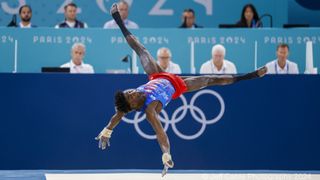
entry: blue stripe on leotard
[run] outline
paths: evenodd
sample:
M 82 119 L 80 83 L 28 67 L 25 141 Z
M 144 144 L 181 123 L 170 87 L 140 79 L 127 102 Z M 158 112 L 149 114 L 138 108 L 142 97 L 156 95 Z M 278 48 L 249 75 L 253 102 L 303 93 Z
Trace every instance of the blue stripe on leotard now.
M 162 108 L 166 107 L 171 100 L 172 98 L 172 96 L 175 92 L 175 90 L 171 82 L 165 79 L 159 78 L 160 79 L 155 79 L 148 82 L 148 83 L 141 86 L 137 88 L 137 91 L 145 93 L 146 97 L 146 99 L 144 105 L 140 110 L 141 111 L 145 111 L 145 110 L 148 106 L 148 105 L 154 101 L 160 101 L 162 104 Z

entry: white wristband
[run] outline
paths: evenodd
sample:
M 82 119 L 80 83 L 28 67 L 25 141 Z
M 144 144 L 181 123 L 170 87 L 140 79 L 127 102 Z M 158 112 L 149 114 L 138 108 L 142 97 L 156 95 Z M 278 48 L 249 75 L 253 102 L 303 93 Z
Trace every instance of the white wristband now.
M 169 161 L 173 159 L 172 158 L 170 154 L 168 153 L 164 153 L 162 156 L 162 160 L 163 164 L 164 164 Z
M 103 135 L 103 137 L 111 138 L 111 133 L 112 135 L 113 130 L 110 130 L 106 128 L 104 128 L 100 133 L 99 137 L 100 139 Z

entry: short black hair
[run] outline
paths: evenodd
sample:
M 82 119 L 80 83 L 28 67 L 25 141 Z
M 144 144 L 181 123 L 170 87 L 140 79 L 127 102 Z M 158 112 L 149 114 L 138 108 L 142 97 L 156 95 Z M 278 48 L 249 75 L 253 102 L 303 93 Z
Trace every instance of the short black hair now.
M 185 12 L 189 12 L 193 14 L 195 17 L 195 11 L 193 9 L 189 8 L 188 8 L 183 11 Z
M 21 14 L 23 8 L 29 8 L 31 13 L 32 13 L 32 9 L 31 6 L 27 5 L 24 5 L 20 7 L 19 10 L 19 14 Z
M 77 8 L 77 5 L 74 3 L 70 3 L 64 6 L 64 10 L 66 10 L 69 6 Z
M 290 50 L 289 45 L 284 43 L 280 43 L 277 47 L 277 51 L 279 48 L 288 48 L 286 49 Z
M 117 93 L 116 91 L 115 98 L 115 106 L 117 110 L 117 111 L 121 111 L 122 112 L 127 113 L 131 111 L 131 108 L 128 102 L 125 97 L 124 93 L 122 91 L 118 91 Z

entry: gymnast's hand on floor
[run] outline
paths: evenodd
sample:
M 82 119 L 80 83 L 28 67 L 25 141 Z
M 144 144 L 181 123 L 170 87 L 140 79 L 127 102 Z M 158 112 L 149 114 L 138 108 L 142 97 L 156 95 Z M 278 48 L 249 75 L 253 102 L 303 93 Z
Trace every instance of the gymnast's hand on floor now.
M 110 139 L 106 137 L 102 137 L 98 139 L 97 137 L 96 140 L 99 140 L 99 148 L 103 150 L 107 148 L 108 147 L 110 147 Z
M 99 148 L 103 150 L 107 148 L 108 147 L 110 147 L 110 140 L 112 132 L 113 131 L 106 128 L 105 127 L 95 139 L 96 140 L 100 141 L 99 142 Z

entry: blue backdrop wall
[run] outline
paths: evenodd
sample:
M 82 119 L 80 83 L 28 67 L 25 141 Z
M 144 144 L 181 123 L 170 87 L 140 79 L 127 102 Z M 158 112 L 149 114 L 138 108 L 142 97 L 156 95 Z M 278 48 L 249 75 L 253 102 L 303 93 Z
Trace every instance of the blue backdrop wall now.
M 309 0 L 289 0 L 288 9 L 288 22 L 294 24 L 298 23 L 303 24 L 309 24 L 310 26 L 314 26 L 319 27 L 320 25 L 320 20 L 319 22 L 320 16 L 320 3 L 319 1 Z
M 320 76 L 268 76 L 262 79 L 254 80 L 223 87 L 214 87 L 195 93 L 185 94 L 183 98 L 172 102 L 161 115 L 172 145 L 172 153 L 177 169 L 224 169 L 228 170 L 259 169 L 284 170 L 320 170 L 319 118 L 320 96 Z M 116 90 L 136 87 L 147 81 L 146 75 L 72 75 L 30 74 L 0 74 L 0 123 L 0 169 L 117 169 L 122 168 L 145 169 L 161 169 L 161 152 L 156 140 L 151 140 L 153 133 L 148 123 L 135 113 L 131 114 L 115 129 L 111 142 L 111 147 L 106 151 L 98 150 L 98 145 L 94 138 L 114 113 L 113 100 L 113 95 Z M 185 113 L 181 111 L 183 107 L 187 108 Z
M 236 23 L 240 18 L 242 7 L 247 3 L 254 3 L 260 14 L 269 13 L 276 17 L 274 23 L 275 27 L 281 27 L 288 19 L 287 1 L 267 0 L 236 0 L 184 0 L 183 3 L 178 0 L 127 0 L 131 5 L 131 9 L 129 18 L 135 21 L 142 27 L 162 27 L 166 28 L 171 27 L 176 27 L 180 26 L 182 13 L 185 8 L 193 8 L 197 14 L 197 23 L 205 27 L 218 27 L 218 24 L 225 23 Z M 34 24 L 44 27 L 53 27 L 64 19 L 63 10 L 64 5 L 70 2 L 74 2 L 79 6 L 80 10 L 78 18 L 88 23 L 89 27 L 102 27 L 105 22 L 111 19 L 109 13 L 109 9 L 116 0 L 60 0 L 51 1 L 35 0 L 0 0 L 1 5 L 0 18 L 0 26 L 6 26 L 11 19 L 12 15 L 18 12 L 19 6 L 26 3 L 32 5 L 34 12 L 34 16 L 33 20 Z M 267 19 L 265 25 L 269 26 Z M 277 3 L 277 6 L 272 5 Z

